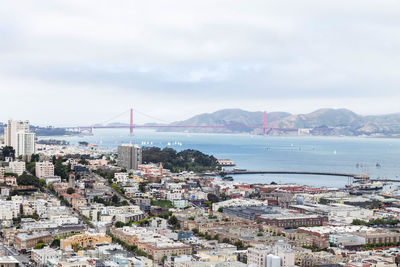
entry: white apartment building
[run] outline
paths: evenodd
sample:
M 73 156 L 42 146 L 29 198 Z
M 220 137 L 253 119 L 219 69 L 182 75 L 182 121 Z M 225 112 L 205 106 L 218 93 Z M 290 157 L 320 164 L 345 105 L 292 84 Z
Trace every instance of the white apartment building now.
M 114 181 L 116 181 L 118 183 L 126 184 L 129 180 L 129 174 L 125 172 L 118 172 L 120 173 L 115 173 L 114 176 Z
M 29 121 L 17 121 L 9 120 L 6 128 L 5 129 L 5 144 L 14 148 L 16 157 L 21 156 L 29 156 L 35 153 L 35 133 L 30 133 L 29 128 Z
M 248 266 L 265 267 L 287 267 L 295 265 L 295 254 L 291 247 L 288 243 L 282 241 L 278 241 L 272 246 L 267 246 L 260 244 L 248 249 L 247 260 Z
M 17 146 L 17 133 L 21 131 L 24 132 L 29 132 L 29 121 L 18 121 L 8 120 L 8 122 L 7 126 L 4 131 L 4 138 L 6 146 L 12 146 L 15 150 Z
M 15 203 L 12 201 L 1 201 L 0 204 L 0 220 L 9 220 L 13 218 L 17 218 L 20 214 L 20 202 Z
M 32 259 L 37 265 L 38 266 L 46 266 L 49 259 L 50 260 L 58 260 L 61 256 L 62 252 L 48 247 L 46 247 L 42 249 L 32 250 L 31 256 L 32 254 Z
M 18 132 L 17 135 L 17 147 L 15 148 L 15 152 L 16 156 L 29 156 L 35 153 L 35 135 L 34 133 L 26 132 Z
M 25 162 L 13 161 L 15 162 L 10 162 L 8 168 L 11 173 L 14 173 L 18 175 L 22 175 L 26 170 L 26 167 Z
M 168 200 L 172 201 L 175 200 L 179 200 L 183 198 L 183 190 L 175 190 L 167 192 L 165 194 L 165 199 Z
M 48 161 L 43 161 L 45 162 L 38 162 L 37 161 L 35 171 L 36 169 L 36 175 L 37 177 L 42 179 L 48 177 L 54 177 L 54 167 L 53 163 Z
M 270 247 L 260 244 L 261 245 L 257 245 L 254 247 L 248 248 L 247 258 L 247 262 L 249 266 L 264 267 L 266 266 L 267 262 L 267 257 L 270 253 L 271 252 Z

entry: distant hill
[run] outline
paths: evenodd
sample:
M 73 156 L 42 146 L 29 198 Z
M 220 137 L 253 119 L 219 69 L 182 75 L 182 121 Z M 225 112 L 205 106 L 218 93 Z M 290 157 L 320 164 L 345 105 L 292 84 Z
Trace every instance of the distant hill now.
M 195 116 L 183 121 L 174 122 L 169 125 L 179 125 L 208 126 L 233 126 L 237 127 L 256 126 L 263 126 L 264 112 L 252 112 L 239 109 L 225 109 L 210 113 L 206 113 Z M 202 128 L 185 128 L 181 130 L 193 132 L 212 132 L 223 133 L 246 132 L 253 132 L 253 129 L 245 128 L 216 128 L 212 129 Z M 272 112 L 268 114 L 268 121 L 273 122 L 281 121 L 283 119 L 291 115 L 290 113 L 284 112 Z M 179 131 L 179 128 L 167 128 L 162 131 Z
M 384 115 L 364 116 L 355 113 L 347 109 L 335 109 L 325 108 L 306 114 L 298 114 L 296 115 L 285 112 L 272 112 L 267 114 L 268 128 L 276 128 L 269 130 L 269 134 L 275 135 L 288 134 L 297 134 L 297 132 L 283 131 L 277 130 L 277 128 L 288 129 L 296 129 L 301 128 L 308 129 L 311 135 L 335 135 L 358 136 L 362 135 L 373 136 L 400 136 L 400 113 Z M 263 112 L 252 112 L 239 109 L 225 109 L 210 113 L 206 113 L 194 116 L 186 120 L 172 123 L 170 125 L 182 125 L 205 126 L 219 125 L 222 126 L 240 126 L 244 128 L 180 128 L 168 128 L 159 130 L 166 131 L 210 132 L 215 133 L 244 133 L 261 134 L 263 129 L 257 129 L 245 128 L 245 126 L 263 126 Z

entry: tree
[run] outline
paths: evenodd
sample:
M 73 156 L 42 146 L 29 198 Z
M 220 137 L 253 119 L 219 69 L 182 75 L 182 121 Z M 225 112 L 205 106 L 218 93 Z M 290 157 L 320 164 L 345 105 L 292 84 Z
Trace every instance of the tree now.
M 40 158 L 39 154 L 32 154 L 31 156 L 31 160 L 29 161 L 33 162 L 37 162 L 41 159 Z
M 241 240 L 236 240 L 238 241 L 235 241 L 233 245 L 237 247 L 238 249 L 239 250 L 244 248 L 243 243 Z
M 222 213 L 223 211 L 223 207 L 219 207 L 218 209 L 219 210 L 217 211 Z
M 34 176 L 30 175 L 28 175 L 25 171 L 22 175 L 18 176 L 17 181 L 18 184 L 21 185 L 32 185 L 38 188 L 40 188 L 44 186 L 45 184 L 44 180 L 40 180 L 40 179 Z
M 75 189 L 70 187 L 67 189 L 67 194 L 73 194 L 75 191 Z
M 224 243 L 230 243 L 231 242 L 230 239 L 226 238 L 225 238 L 221 241 Z
M 4 148 L 3 146 L 2 153 L 2 159 L 4 159 L 8 157 L 12 157 L 10 158 L 15 159 L 15 151 L 13 147 L 9 146 L 5 146 Z
M 118 196 L 114 194 L 111 199 L 112 202 L 114 203 L 118 203 L 119 201 L 119 197 Z
M 180 227 L 180 225 L 175 215 L 172 215 L 168 220 L 168 224 L 172 225 L 175 229 Z
M 78 163 L 84 165 L 88 165 L 89 163 L 89 161 L 84 158 L 81 158 Z
M 52 241 L 50 246 L 55 248 L 58 247 L 59 249 L 60 245 L 60 238 L 57 238 Z
M 208 201 L 211 201 L 213 203 L 219 202 L 219 200 L 218 196 L 214 195 L 216 194 L 209 193 L 207 196 Z
M 36 162 L 30 162 L 26 164 L 26 168 L 29 172 L 30 173 L 34 175 L 35 173 L 36 166 Z
M 63 179 L 67 179 L 68 177 L 68 173 L 67 166 L 65 166 L 61 163 L 63 163 L 63 159 L 60 157 L 56 159 L 54 165 L 54 173 L 59 176 Z
M 41 249 L 45 247 L 47 245 L 41 242 L 40 242 L 38 243 L 34 246 L 34 249 Z
M 146 189 L 147 183 L 144 182 L 140 182 L 139 185 L 139 191 L 143 193 L 147 192 L 146 191 Z
M 117 228 L 121 228 L 126 225 L 123 223 L 124 222 L 118 221 L 115 223 L 115 227 Z

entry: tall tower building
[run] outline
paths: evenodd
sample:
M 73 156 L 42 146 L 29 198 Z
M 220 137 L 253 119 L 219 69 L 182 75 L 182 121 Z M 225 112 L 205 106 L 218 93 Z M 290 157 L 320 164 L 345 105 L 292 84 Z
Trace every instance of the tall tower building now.
M 142 163 L 142 151 L 140 147 L 136 145 L 128 144 L 124 144 L 118 147 L 118 166 L 125 168 L 129 170 L 132 169 L 137 170 L 139 165 Z
M 35 134 L 29 131 L 29 121 L 17 121 L 9 120 L 6 128 L 5 129 L 5 144 L 14 148 L 16 156 L 29 156 L 35 153 Z

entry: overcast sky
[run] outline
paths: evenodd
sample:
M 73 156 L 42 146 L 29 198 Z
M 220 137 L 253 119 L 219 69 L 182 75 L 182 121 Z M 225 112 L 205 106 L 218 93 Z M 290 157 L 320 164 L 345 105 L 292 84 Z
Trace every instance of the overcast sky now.
M 116 0 L 14 1 L 0 0 L 0 122 L 9 118 L 28 119 L 34 124 L 72 125 L 102 122 L 132 107 L 155 117 L 170 121 L 183 119 L 198 113 L 209 112 L 224 108 L 240 108 L 248 110 L 288 111 L 294 113 L 306 113 L 322 107 L 348 108 L 362 114 L 400 113 L 400 1 L 354 0 L 277 1 L 259 0 L 206 0 L 154 1 Z M 137 114 L 135 123 L 153 121 Z M 128 115 L 118 120 L 128 122 Z

